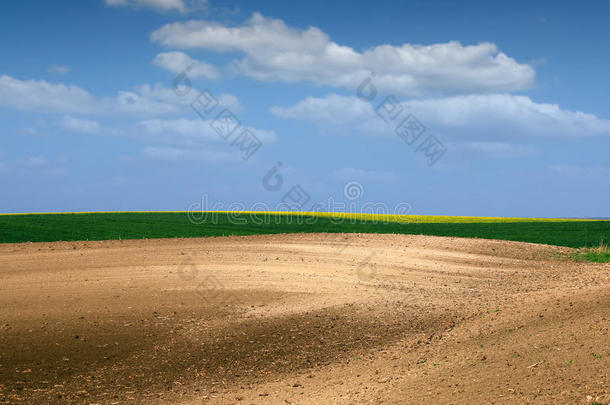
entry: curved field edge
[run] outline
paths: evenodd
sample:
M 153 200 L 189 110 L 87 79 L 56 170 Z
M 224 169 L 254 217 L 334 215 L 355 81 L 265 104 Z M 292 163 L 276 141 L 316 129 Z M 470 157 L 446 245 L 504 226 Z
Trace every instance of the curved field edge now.
M 484 217 L 475 222 L 473 217 L 426 217 L 431 218 L 447 218 L 447 222 L 428 222 L 406 220 L 416 216 L 402 216 L 402 221 L 371 217 L 366 214 L 349 214 L 307 213 L 215 212 L 199 213 L 188 215 L 184 212 L 113 212 L 109 213 L 47 214 L 22 214 L 0 215 L 0 243 L 71 241 L 123 239 L 181 238 L 194 237 L 267 234 L 290 233 L 385 233 L 497 239 L 545 244 L 577 248 L 598 246 L 610 240 L 610 221 L 598 220 L 532 220 L 522 218 L 518 221 L 512 221 L 503 217 L 504 222 L 486 221 Z M 457 218 L 468 218 L 459 223 Z

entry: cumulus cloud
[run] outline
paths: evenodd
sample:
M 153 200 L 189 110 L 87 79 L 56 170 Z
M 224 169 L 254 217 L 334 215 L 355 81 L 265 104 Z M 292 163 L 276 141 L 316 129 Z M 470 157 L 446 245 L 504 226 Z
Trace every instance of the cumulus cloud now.
M 137 87 L 132 91 L 119 91 L 115 97 L 96 97 L 80 87 L 59 83 L 54 83 L 43 80 L 21 80 L 5 75 L 0 75 L 0 106 L 29 112 L 105 116 L 159 116 L 174 115 L 187 111 L 194 113 L 188 106 L 197 95 L 195 88 L 190 97 L 180 97 L 171 89 L 160 83 L 153 85 L 146 84 Z M 234 113 L 239 113 L 243 108 L 237 97 L 228 93 L 212 94 L 219 102 L 217 109 L 228 108 Z
M 178 97 L 171 88 L 167 87 L 161 83 L 158 83 L 154 85 L 145 84 L 137 87 L 136 89 L 137 93 L 144 97 L 159 101 L 170 103 L 180 103 L 186 105 L 190 105 L 196 95 L 196 93 L 189 97 Z M 237 97 L 228 93 L 213 93 L 212 95 L 219 101 L 219 107 L 230 109 L 233 113 L 235 113 L 242 111 L 243 107 Z
M 203 120 L 199 118 L 191 119 L 186 118 L 164 119 L 159 118 L 142 120 L 113 127 L 104 127 L 97 121 L 64 115 L 59 122 L 59 128 L 72 133 L 87 135 L 101 135 L 127 137 L 141 141 L 149 144 L 166 145 L 179 148 L 204 148 L 209 145 L 232 141 L 246 129 L 265 145 L 278 141 L 275 132 L 251 127 L 241 127 L 236 130 L 232 138 L 227 139 L 221 138 L 212 126 L 212 120 Z
M 368 102 L 355 97 L 332 94 L 322 98 L 312 97 L 308 97 L 289 107 L 276 106 L 270 107 L 270 112 L 278 117 L 316 122 L 325 126 L 345 126 L 349 129 L 354 129 L 376 118 L 374 111 L 374 107 Z M 375 121 L 374 124 L 380 124 Z
M 177 106 L 166 102 L 161 102 L 131 91 L 121 91 L 114 97 L 96 98 L 87 91 L 79 87 L 60 83 L 51 83 L 44 80 L 21 80 L 5 75 L 0 75 L 0 106 L 14 108 L 18 110 L 45 113 L 87 114 L 121 114 L 150 115 L 169 114 L 177 112 Z
M 233 64 L 236 72 L 260 80 L 293 82 L 304 80 L 319 84 L 354 90 L 375 71 L 374 84 L 378 90 L 405 96 L 418 97 L 434 94 L 452 94 L 505 92 L 529 88 L 534 83 L 535 71 L 531 66 L 519 63 L 499 50 L 495 44 L 487 43 L 465 46 L 456 41 L 429 45 L 414 45 L 406 43 L 400 46 L 380 45 L 360 52 L 350 47 L 334 43 L 327 34 L 315 27 L 300 30 L 286 25 L 282 20 L 265 17 L 257 13 L 240 26 L 228 26 L 217 22 L 201 21 L 176 22 L 165 25 L 151 34 L 151 39 L 165 46 L 180 48 L 193 48 L 225 52 L 242 52 L 245 56 Z
M 194 59 L 182 52 L 169 52 L 158 54 L 153 61 L 154 64 L 171 72 L 176 73 L 180 73 L 186 71 L 190 78 L 205 77 L 211 79 L 216 79 L 218 76 L 218 71 L 213 65 L 201 62 Z
M 182 118 L 178 119 L 158 119 L 144 120 L 135 124 L 134 132 L 145 138 L 149 141 L 153 140 L 159 143 L 168 143 L 173 145 L 194 146 L 200 145 L 211 141 L 216 142 L 225 142 L 213 128 L 210 121 L 199 119 L 191 119 Z M 264 144 L 275 142 L 278 138 L 273 131 L 269 131 L 248 127 L 235 130 L 240 133 L 247 128 L 253 134 Z
M 159 115 L 172 114 L 177 112 L 177 106 L 169 103 L 162 103 L 143 96 L 134 92 L 128 91 L 120 91 L 117 97 L 113 99 L 102 100 L 102 104 L 106 104 L 107 106 L 106 110 L 111 112 L 132 114 L 137 115 Z
M 241 125 L 228 140 L 221 138 L 212 125 L 215 115 L 224 108 L 228 108 L 234 113 L 241 111 L 241 105 L 237 97 L 226 93 L 215 95 L 220 103 L 208 121 L 201 119 L 188 105 L 198 94 L 194 91 L 191 97 L 179 97 L 171 89 L 161 84 L 140 86 L 133 91 L 119 91 L 116 97 L 97 98 L 81 88 L 60 83 L 51 83 L 41 80 L 28 80 L 24 81 L 4 75 L 0 77 L 0 106 L 13 108 L 24 111 L 61 114 L 58 125 L 63 131 L 86 135 L 106 135 L 130 138 L 171 148 L 201 150 L 214 143 L 231 142 L 247 130 L 263 144 L 274 143 L 277 139 L 275 132 Z M 35 128 L 29 127 L 22 130 L 23 134 L 36 134 Z M 191 114 L 192 118 L 176 118 L 180 112 Z M 106 123 L 109 117 L 114 121 L 110 124 L 103 125 L 98 119 Z
M 25 111 L 56 112 L 91 112 L 94 108 L 96 101 L 94 97 L 86 91 L 78 87 L 74 86 L 66 85 L 62 83 L 52 83 L 42 80 L 27 80 L 23 81 L 6 75 L 0 75 L 0 106 L 11 107 Z
M 87 134 L 97 134 L 101 133 L 101 126 L 99 122 L 85 119 L 77 118 L 70 116 L 66 115 L 61 119 L 60 124 L 61 128 L 68 131 L 76 133 Z
M 610 120 L 601 119 L 593 114 L 562 109 L 556 104 L 536 103 L 528 97 L 506 94 L 490 94 L 488 95 L 472 95 L 416 100 L 400 104 L 402 118 L 412 113 L 428 130 L 448 136 L 448 139 L 494 140 L 524 137 L 584 137 L 610 134 Z M 289 107 L 272 107 L 271 112 L 280 117 L 312 121 L 324 126 L 341 127 L 348 132 L 380 133 L 393 134 L 394 126 L 383 121 L 376 111 L 383 112 L 378 106 L 385 100 L 380 97 L 374 105 L 359 98 L 334 95 L 321 98 L 309 97 Z
M 152 9 L 161 12 L 175 11 L 184 14 L 196 11 L 205 11 L 208 7 L 208 0 L 105 0 L 105 3 L 109 6 L 126 6 L 138 8 Z
M 558 104 L 542 103 L 536 103 L 526 96 L 520 96 L 505 94 L 495 94 L 493 95 L 476 95 L 462 96 L 433 100 L 421 100 L 408 103 L 406 107 L 414 112 L 422 120 L 428 122 L 430 126 L 461 132 L 471 129 L 478 134 L 493 136 L 493 131 L 504 132 L 512 132 L 514 136 L 525 135 L 551 137 L 583 137 L 610 134 L 610 120 L 601 119 L 593 114 L 562 109 Z

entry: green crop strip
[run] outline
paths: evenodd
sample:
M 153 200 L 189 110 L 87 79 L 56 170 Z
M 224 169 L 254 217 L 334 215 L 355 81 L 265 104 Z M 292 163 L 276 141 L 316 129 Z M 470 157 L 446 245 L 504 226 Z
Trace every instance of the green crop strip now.
M 424 218 L 434 218 L 434 222 L 417 221 L 418 217 L 413 216 L 376 220 L 372 217 L 358 214 L 322 215 L 302 215 L 291 213 L 230 213 L 224 212 L 208 213 L 196 223 L 191 222 L 185 212 L 124 212 L 120 213 L 44 214 L 22 214 L 0 215 L 0 243 L 127 239 L 192 237 L 313 232 L 346 233 L 380 233 L 413 234 L 460 237 L 471 237 L 540 243 L 578 248 L 595 247 L 610 239 L 610 221 L 541 219 L 529 220 L 525 218 L 507 219 L 496 219 L 482 218 L 480 222 L 475 221 L 476 217 L 419 217 Z M 448 222 L 441 222 L 443 218 Z

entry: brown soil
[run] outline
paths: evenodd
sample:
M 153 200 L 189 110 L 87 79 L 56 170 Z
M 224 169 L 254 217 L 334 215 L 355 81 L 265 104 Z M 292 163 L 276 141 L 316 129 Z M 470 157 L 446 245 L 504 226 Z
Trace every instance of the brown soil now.
M 308 234 L 192 239 L 10 244 L 0 245 L 0 403 L 212 403 L 216 404 L 499 403 L 610 403 L 610 265 L 572 262 L 564 258 L 569 249 L 513 242 L 400 235 L 340 235 Z

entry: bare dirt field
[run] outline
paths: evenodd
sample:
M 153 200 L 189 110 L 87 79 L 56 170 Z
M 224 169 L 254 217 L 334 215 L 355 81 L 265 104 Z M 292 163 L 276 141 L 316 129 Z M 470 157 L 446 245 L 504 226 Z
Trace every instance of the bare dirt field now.
M 13 244 L 0 245 L 0 403 L 115 403 L 256 404 L 551 403 L 610 404 L 610 264 L 575 263 L 561 257 L 569 249 L 513 242 L 400 235 L 301 234 L 222 238 Z

